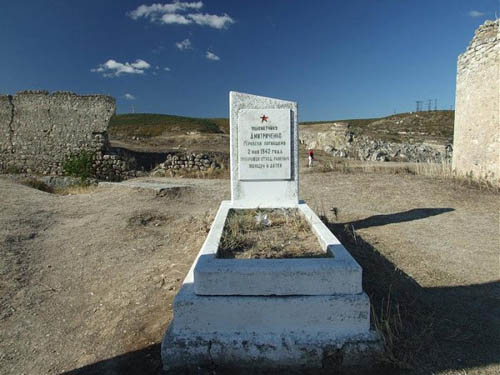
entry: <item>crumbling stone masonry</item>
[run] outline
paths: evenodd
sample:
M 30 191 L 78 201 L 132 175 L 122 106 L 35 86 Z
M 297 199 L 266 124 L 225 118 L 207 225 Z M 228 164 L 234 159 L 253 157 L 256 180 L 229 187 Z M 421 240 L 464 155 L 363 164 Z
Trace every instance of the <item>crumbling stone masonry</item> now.
M 453 168 L 461 175 L 471 175 L 476 178 L 485 178 L 496 184 L 500 184 L 500 42 L 500 21 L 487 21 L 476 30 L 475 34 L 466 51 L 458 57 L 457 70 L 454 139 Z
M 111 117 L 115 112 L 115 99 L 109 96 L 99 95 L 80 96 L 69 92 L 55 92 L 51 95 L 46 91 L 24 91 L 13 95 L 0 95 L 0 171 L 15 171 L 48 175 L 63 175 L 63 161 L 70 155 L 77 155 L 84 151 L 92 155 L 95 177 L 114 180 L 121 179 L 120 175 L 126 166 L 117 156 L 105 156 L 108 145 L 107 128 Z

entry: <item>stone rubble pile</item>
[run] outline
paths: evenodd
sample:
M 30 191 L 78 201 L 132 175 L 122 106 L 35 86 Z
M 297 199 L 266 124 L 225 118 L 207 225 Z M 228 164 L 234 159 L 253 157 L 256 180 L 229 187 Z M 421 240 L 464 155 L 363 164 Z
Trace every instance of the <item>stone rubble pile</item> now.
M 207 154 L 203 153 L 189 153 L 187 154 L 168 154 L 166 158 L 165 162 L 161 163 L 156 167 L 152 173 L 154 175 L 162 172 L 168 170 L 175 170 L 198 171 L 206 171 L 210 169 L 220 169 L 221 165 L 212 157 Z
M 370 138 L 366 136 L 359 136 L 349 130 L 348 124 L 333 124 L 330 130 L 322 131 L 300 131 L 300 141 L 306 148 L 320 150 L 327 152 L 336 157 L 366 161 L 388 161 L 411 162 L 432 162 L 437 163 L 450 162 L 452 157 L 452 145 L 447 145 L 424 143 L 407 143 L 389 142 Z
M 93 163 L 93 169 L 96 178 L 100 180 L 115 181 L 120 181 L 129 178 L 137 176 L 137 171 L 131 169 L 128 162 L 117 155 L 102 154 L 102 152 L 98 152 L 95 156 Z

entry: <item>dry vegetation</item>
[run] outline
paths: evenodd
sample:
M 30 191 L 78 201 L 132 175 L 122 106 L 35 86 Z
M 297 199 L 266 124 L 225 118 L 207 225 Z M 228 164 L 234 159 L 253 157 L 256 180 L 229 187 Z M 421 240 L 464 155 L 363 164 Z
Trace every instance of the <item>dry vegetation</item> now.
M 301 124 L 301 127 L 314 128 L 318 130 L 329 130 L 331 122 L 341 122 L 348 123 L 352 131 L 359 135 L 364 135 L 374 139 L 379 139 L 384 141 L 399 142 L 407 142 L 411 140 L 412 142 L 433 141 L 444 143 L 452 143 L 453 137 L 454 115 L 454 111 L 433 111 L 413 113 L 404 113 L 396 114 L 382 118 L 335 120 L 329 121 L 307 122 Z
M 319 173 L 338 172 L 345 174 L 356 173 L 372 173 L 414 175 L 439 179 L 443 180 L 448 184 L 466 186 L 484 190 L 500 193 L 500 185 L 496 185 L 489 180 L 481 178 L 477 178 L 471 175 L 461 175 L 452 169 L 451 163 L 420 163 L 398 162 L 365 162 L 333 157 L 321 151 L 317 151 L 315 157 L 319 160 L 313 168 L 304 168 L 303 174 Z M 305 155 L 305 151 L 301 150 L 301 154 Z
M 198 118 L 158 114 L 123 114 L 113 116 L 110 121 L 109 130 L 110 137 L 127 137 L 134 136 L 143 138 L 147 138 L 160 136 L 165 133 L 170 135 L 175 134 L 186 134 L 187 132 L 206 133 L 228 133 L 228 120 L 216 118 L 212 119 Z
M 66 195 L 87 194 L 92 192 L 97 189 L 97 185 L 91 184 L 87 181 L 83 180 L 80 184 L 73 185 L 65 187 L 54 187 L 49 185 L 42 181 L 38 178 L 34 176 L 29 176 L 17 178 L 17 176 L 13 176 L 12 178 L 21 184 L 41 191 L 53 194 L 62 195 Z
M 180 169 L 176 170 L 170 169 L 166 170 L 162 169 L 160 170 L 156 170 L 151 174 L 155 177 L 168 177 L 189 178 L 212 179 L 230 179 L 230 172 L 228 168 L 221 162 L 221 168 L 218 169 L 210 168 L 204 171 L 196 170 L 192 170 Z
M 251 259 L 258 258 L 268 259 L 279 258 L 297 258 L 328 257 L 329 253 L 324 252 L 321 248 L 318 240 L 311 230 L 310 226 L 302 215 L 295 209 L 231 209 L 228 214 L 221 239 L 217 256 L 221 258 Z

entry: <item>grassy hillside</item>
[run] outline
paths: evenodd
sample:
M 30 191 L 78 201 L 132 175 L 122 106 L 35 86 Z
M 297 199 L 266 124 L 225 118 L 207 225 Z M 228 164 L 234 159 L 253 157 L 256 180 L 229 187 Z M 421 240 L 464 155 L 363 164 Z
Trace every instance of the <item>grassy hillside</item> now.
M 154 137 L 159 136 L 165 133 L 172 134 L 185 134 L 189 132 L 210 133 L 224 133 L 228 132 L 229 128 L 227 119 L 214 119 L 196 118 L 159 114 L 148 114 L 139 113 L 135 114 L 122 114 L 113 116 L 110 121 L 109 132 L 111 136 L 125 136 Z
M 349 124 L 352 131 L 358 134 L 389 141 L 405 141 L 411 139 L 415 141 L 426 140 L 435 140 L 439 142 L 452 142 L 453 136 L 454 111 L 432 111 L 428 112 L 408 113 L 397 114 L 381 118 L 336 120 L 309 122 L 300 123 L 301 128 L 313 128 L 317 131 L 329 129 L 331 122 L 344 122 Z M 162 135 L 179 135 L 194 132 L 206 134 L 229 134 L 229 120 L 225 118 L 196 118 L 159 114 L 122 114 L 113 116 L 110 122 L 109 130 L 110 136 L 126 137 L 137 136 L 143 138 L 156 137 Z
M 397 114 L 377 119 L 356 119 L 310 122 L 301 123 L 301 127 L 313 127 L 319 130 L 324 130 L 333 122 L 344 122 L 349 124 L 352 131 L 358 134 L 389 141 L 404 141 L 409 139 L 420 140 L 428 140 L 432 139 L 442 142 L 452 142 L 453 138 L 454 115 L 454 111 L 447 110 L 443 111 L 435 111 L 412 113 L 405 113 Z

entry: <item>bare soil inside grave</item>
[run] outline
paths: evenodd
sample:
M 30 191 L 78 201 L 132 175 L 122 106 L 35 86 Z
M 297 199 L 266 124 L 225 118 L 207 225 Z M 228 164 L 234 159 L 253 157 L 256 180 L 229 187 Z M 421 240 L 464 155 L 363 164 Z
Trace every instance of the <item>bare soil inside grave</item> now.
M 283 209 L 231 209 L 228 213 L 217 254 L 217 258 L 254 259 L 300 258 L 310 258 L 331 257 L 331 254 L 322 250 L 318 240 L 305 218 L 295 209 Z

